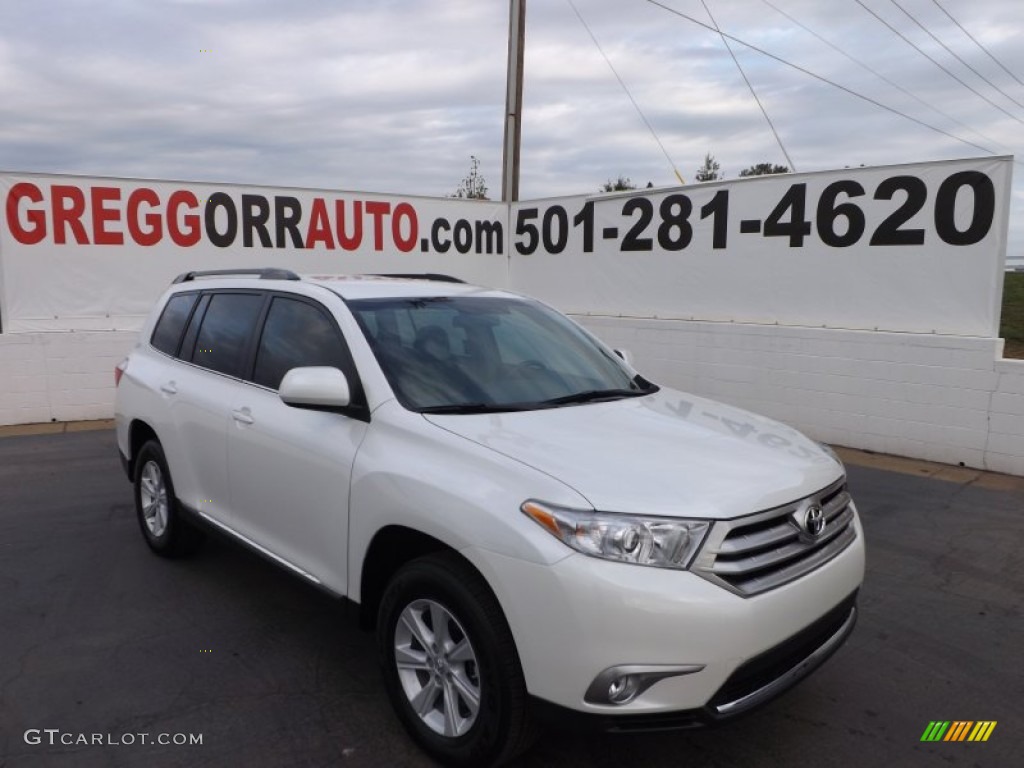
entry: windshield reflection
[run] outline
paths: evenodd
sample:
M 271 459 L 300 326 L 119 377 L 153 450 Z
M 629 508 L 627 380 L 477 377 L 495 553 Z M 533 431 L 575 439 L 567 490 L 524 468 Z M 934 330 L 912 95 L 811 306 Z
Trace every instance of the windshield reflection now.
M 659 388 L 630 372 L 618 357 L 595 342 L 589 335 L 565 317 L 536 301 L 505 297 L 456 296 L 452 297 L 349 300 L 348 304 L 401 404 L 412 410 L 437 413 L 480 413 L 558 407 L 647 394 Z

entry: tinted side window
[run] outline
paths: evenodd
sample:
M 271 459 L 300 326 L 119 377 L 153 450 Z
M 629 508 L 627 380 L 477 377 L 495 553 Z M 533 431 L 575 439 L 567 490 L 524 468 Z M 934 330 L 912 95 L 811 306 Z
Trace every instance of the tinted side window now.
M 212 295 L 202 322 L 193 353 L 192 361 L 204 367 L 234 376 L 240 376 L 246 351 L 264 301 L 264 296 L 255 294 L 225 293 Z
M 184 337 L 178 353 L 178 357 L 183 360 L 192 360 L 193 353 L 200 326 L 211 297 L 210 294 L 203 294 L 198 303 L 186 328 Z
M 331 366 L 344 370 L 346 357 L 343 344 L 333 324 L 324 312 L 310 304 L 300 301 L 278 297 L 272 301 L 258 349 L 253 380 L 258 384 L 277 389 L 284 375 L 292 368 L 307 366 Z
M 175 355 L 185 326 L 197 298 L 197 294 L 178 294 L 169 299 L 155 327 L 151 340 L 152 345 L 157 349 L 169 355 Z

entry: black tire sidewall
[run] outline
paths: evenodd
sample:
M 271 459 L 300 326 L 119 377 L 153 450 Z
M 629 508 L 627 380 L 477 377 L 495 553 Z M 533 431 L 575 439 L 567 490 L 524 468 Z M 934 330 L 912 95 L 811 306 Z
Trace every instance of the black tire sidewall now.
M 499 627 L 487 616 L 478 599 L 464 584 L 467 577 L 482 581 L 466 568 L 467 573 L 457 574 L 440 562 L 427 558 L 407 564 L 393 579 L 382 600 L 378 622 L 378 648 L 388 694 L 404 725 L 423 748 L 446 764 L 466 766 L 491 765 L 503 754 L 510 735 L 512 716 L 513 686 L 523 685 L 517 658 L 514 669 L 519 678 L 508 679 L 510 666 L 499 657 L 501 644 L 496 633 L 509 631 L 502 618 Z M 428 598 L 440 604 L 453 615 L 465 631 L 476 654 L 481 691 L 480 709 L 475 723 L 465 735 L 454 738 L 441 736 L 430 729 L 413 710 L 399 680 L 394 655 L 395 628 L 402 612 L 412 601 Z

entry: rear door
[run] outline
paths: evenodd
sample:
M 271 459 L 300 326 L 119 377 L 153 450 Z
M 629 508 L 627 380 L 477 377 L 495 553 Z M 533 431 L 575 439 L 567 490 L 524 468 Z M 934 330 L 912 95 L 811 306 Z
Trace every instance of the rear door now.
M 240 377 L 250 356 L 259 317 L 267 296 L 259 292 L 237 291 L 216 291 L 202 294 L 180 346 L 180 363 L 167 367 L 159 384 L 161 395 L 166 401 L 175 438 L 164 443 L 177 495 L 188 506 L 215 520 L 223 522 L 229 518 L 229 492 L 227 478 L 227 434 L 231 405 L 242 385 Z
M 271 299 L 256 347 L 250 383 L 237 390 L 228 431 L 228 460 L 233 528 L 289 565 L 342 595 L 347 587 L 346 558 L 347 548 L 349 488 L 352 464 L 368 425 L 363 394 L 346 344 L 330 312 L 322 304 L 302 296 L 278 294 Z M 355 405 L 346 414 L 291 407 L 280 400 L 276 390 L 288 369 L 312 365 L 336 367 L 346 372 Z

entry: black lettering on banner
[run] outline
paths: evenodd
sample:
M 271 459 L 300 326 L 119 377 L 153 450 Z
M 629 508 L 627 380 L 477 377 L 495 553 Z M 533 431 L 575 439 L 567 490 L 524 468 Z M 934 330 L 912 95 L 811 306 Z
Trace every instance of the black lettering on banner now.
M 439 218 L 434 220 L 431 229 L 431 245 L 433 250 L 438 253 L 445 253 L 449 251 L 451 246 L 451 242 L 450 238 L 441 239 L 441 232 L 448 233 L 452 230 L 450 224 L 445 218 Z
M 621 247 L 621 251 L 651 251 L 653 247 L 653 239 L 641 236 L 653 218 L 653 205 L 650 199 L 646 197 L 629 198 L 624 204 L 622 210 L 622 216 L 631 217 L 634 211 L 639 211 L 640 215 L 638 219 L 623 239 Z
M 866 194 L 861 184 L 851 180 L 841 180 L 828 185 L 823 191 L 817 205 L 816 224 L 819 237 L 827 246 L 843 248 L 857 243 L 865 231 L 865 216 L 859 207 L 851 202 L 835 204 L 839 195 L 844 194 L 852 198 Z M 846 219 L 845 232 L 841 235 L 836 232 L 836 220 L 839 216 Z
M 687 247 L 692 239 L 693 231 L 688 219 L 692 209 L 692 202 L 685 194 L 673 194 L 664 198 L 660 205 L 659 210 L 661 221 L 657 235 L 660 247 L 669 251 L 681 250 Z
M 499 254 L 503 253 L 503 228 L 500 221 L 477 220 L 476 225 L 475 233 L 476 249 L 476 253 Z
M 516 236 L 527 235 L 527 242 L 517 242 L 515 245 L 517 252 L 523 255 L 530 255 L 535 252 L 539 243 L 539 233 L 535 224 L 529 223 L 538 217 L 538 208 L 520 208 L 517 213 L 516 232 Z
M 263 195 L 242 194 L 242 216 L 243 246 L 248 247 L 253 247 L 253 231 L 257 232 L 262 246 L 269 249 L 272 245 L 267 225 L 270 215 L 270 208 L 268 200 Z
M 275 196 L 275 222 L 276 248 L 286 248 L 285 233 L 289 234 L 294 248 L 305 248 L 298 226 L 302 216 L 301 202 L 296 198 L 291 196 Z
M 993 222 L 995 203 L 995 191 L 992 181 L 986 174 L 976 171 L 964 171 L 953 174 L 940 185 L 936 198 L 935 213 L 935 222 L 936 230 L 941 239 L 948 244 L 960 246 L 972 245 L 983 239 L 988 233 Z M 955 218 L 956 197 L 964 186 L 969 186 L 973 192 L 973 210 L 970 225 L 964 230 L 957 230 Z
M 789 247 L 801 247 L 805 238 L 811 233 L 811 223 L 805 219 L 806 197 L 806 184 L 801 183 L 792 185 L 764 222 L 763 233 L 765 237 L 789 237 Z M 791 211 L 789 221 L 781 221 L 787 210 Z
M 707 204 L 701 207 L 700 212 L 701 220 L 713 215 L 713 236 L 712 245 L 713 249 L 725 249 L 727 244 L 728 200 L 728 190 L 723 190 L 718 191 Z
M 204 211 L 204 220 L 207 236 L 211 243 L 217 247 L 223 248 L 231 246 L 237 237 L 238 219 L 237 211 L 234 202 L 230 196 L 222 192 L 217 192 L 209 196 Z M 219 232 L 216 227 L 217 209 L 221 208 L 225 211 L 226 225 L 224 232 Z
M 583 226 L 583 253 L 589 253 L 593 252 L 594 235 L 594 201 L 587 201 L 573 219 L 573 226 Z
M 456 249 L 461 255 L 469 252 L 472 246 L 472 228 L 469 222 L 464 219 L 460 219 L 455 222 L 453 241 Z
M 904 225 L 923 208 L 927 198 L 927 187 L 924 181 L 917 177 L 904 175 L 888 178 L 880 183 L 874 194 L 874 200 L 891 200 L 898 191 L 906 192 L 906 200 L 884 220 L 876 229 L 870 241 L 871 246 L 902 245 L 922 245 L 925 241 L 925 230 L 920 228 L 910 229 L 901 229 Z
M 556 204 L 546 209 L 542 221 L 542 238 L 545 250 L 551 254 L 557 254 L 562 252 L 566 245 L 568 237 L 568 218 L 564 207 Z M 557 228 L 552 224 L 557 218 Z M 558 229 L 556 233 L 552 233 L 554 229 Z

